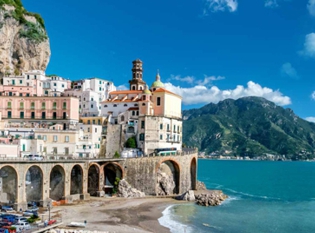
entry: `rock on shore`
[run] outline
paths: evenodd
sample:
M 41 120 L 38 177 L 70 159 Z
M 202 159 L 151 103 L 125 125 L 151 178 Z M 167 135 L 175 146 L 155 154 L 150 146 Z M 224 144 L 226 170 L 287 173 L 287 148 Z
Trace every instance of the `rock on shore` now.
M 145 193 L 140 191 L 136 189 L 131 187 L 131 185 L 124 179 L 119 182 L 117 196 L 120 197 L 130 198 L 141 197 L 145 197 Z
M 202 191 L 196 191 L 195 194 L 196 202 L 198 205 L 207 206 L 216 206 L 221 204 L 224 200 L 228 198 L 228 196 L 224 194 L 221 190 L 204 190 Z

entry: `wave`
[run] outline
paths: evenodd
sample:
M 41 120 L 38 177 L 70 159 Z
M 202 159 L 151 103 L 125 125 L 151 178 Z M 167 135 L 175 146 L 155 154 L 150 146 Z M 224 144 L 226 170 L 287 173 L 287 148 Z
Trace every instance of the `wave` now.
M 241 197 L 233 196 L 229 196 L 228 198 L 221 203 L 221 205 L 226 205 L 233 201 L 241 200 Z
M 244 196 L 255 198 L 262 199 L 277 200 L 281 200 L 281 198 L 271 197 L 265 196 L 255 195 L 247 193 L 237 191 L 232 189 L 226 188 L 225 189 L 225 190 L 230 191 L 230 192 Z
M 158 220 L 160 224 L 161 225 L 170 229 L 171 233 L 183 232 L 184 233 L 192 233 L 193 231 L 193 229 L 187 225 L 184 224 L 180 222 L 173 220 L 172 215 L 172 211 L 171 209 L 176 205 L 172 205 L 168 207 L 162 212 L 163 216 L 158 219 Z

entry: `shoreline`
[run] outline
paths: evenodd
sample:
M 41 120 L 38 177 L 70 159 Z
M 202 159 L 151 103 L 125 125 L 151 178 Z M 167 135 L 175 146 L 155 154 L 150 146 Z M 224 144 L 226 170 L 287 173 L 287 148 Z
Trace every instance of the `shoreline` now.
M 153 232 L 162 233 L 171 233 L 170 229 L 160 224 L 158 219 L 163 216 L 163 212 L 169 207 L 175 204 L 185 204 L 185 201 L 179 201 L 169 197 L 161 198 L 156 197 L 134 198 L 120 198 L 116 197 L 112 198 L 99 198 L 91 197 L 91 200 L 78 203 L 78 204 L 60 206 L 52 208 L 52 215 L 61 218 L 63 222 L 59 229 L 79 230 L 104 231 L 111 233 L 128 233 L 132 232 L 143 233 Z M 71 222 L 83 222 L 87 220 L 87 224 L 85 228 L 80 228 L 66 227 Z

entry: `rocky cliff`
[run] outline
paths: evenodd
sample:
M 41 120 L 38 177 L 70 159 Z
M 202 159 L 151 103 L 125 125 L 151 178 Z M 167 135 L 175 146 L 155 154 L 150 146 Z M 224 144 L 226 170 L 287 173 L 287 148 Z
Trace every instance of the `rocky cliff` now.
M 51 55 L 49 41 L 42 18 L 37 14 L 30 13 L 25 10 L 20 0 L 0 0 L 0 78 L 6 75 L 14 74 L 18 75 L 25 71 L 34 70 L 45 70 L 48 64 Z

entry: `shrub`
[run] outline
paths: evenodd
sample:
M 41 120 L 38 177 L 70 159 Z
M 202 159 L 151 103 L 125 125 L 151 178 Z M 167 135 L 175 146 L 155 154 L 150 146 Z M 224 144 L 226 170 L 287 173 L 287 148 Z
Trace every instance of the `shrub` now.
M 128 148 L 137 148 L 137 144 L 136 137 L 130 137 L 125 143 L 125 147 Z
M 120 158 L 120 154 L 116 151 L 113 157 L 114 158 Z

